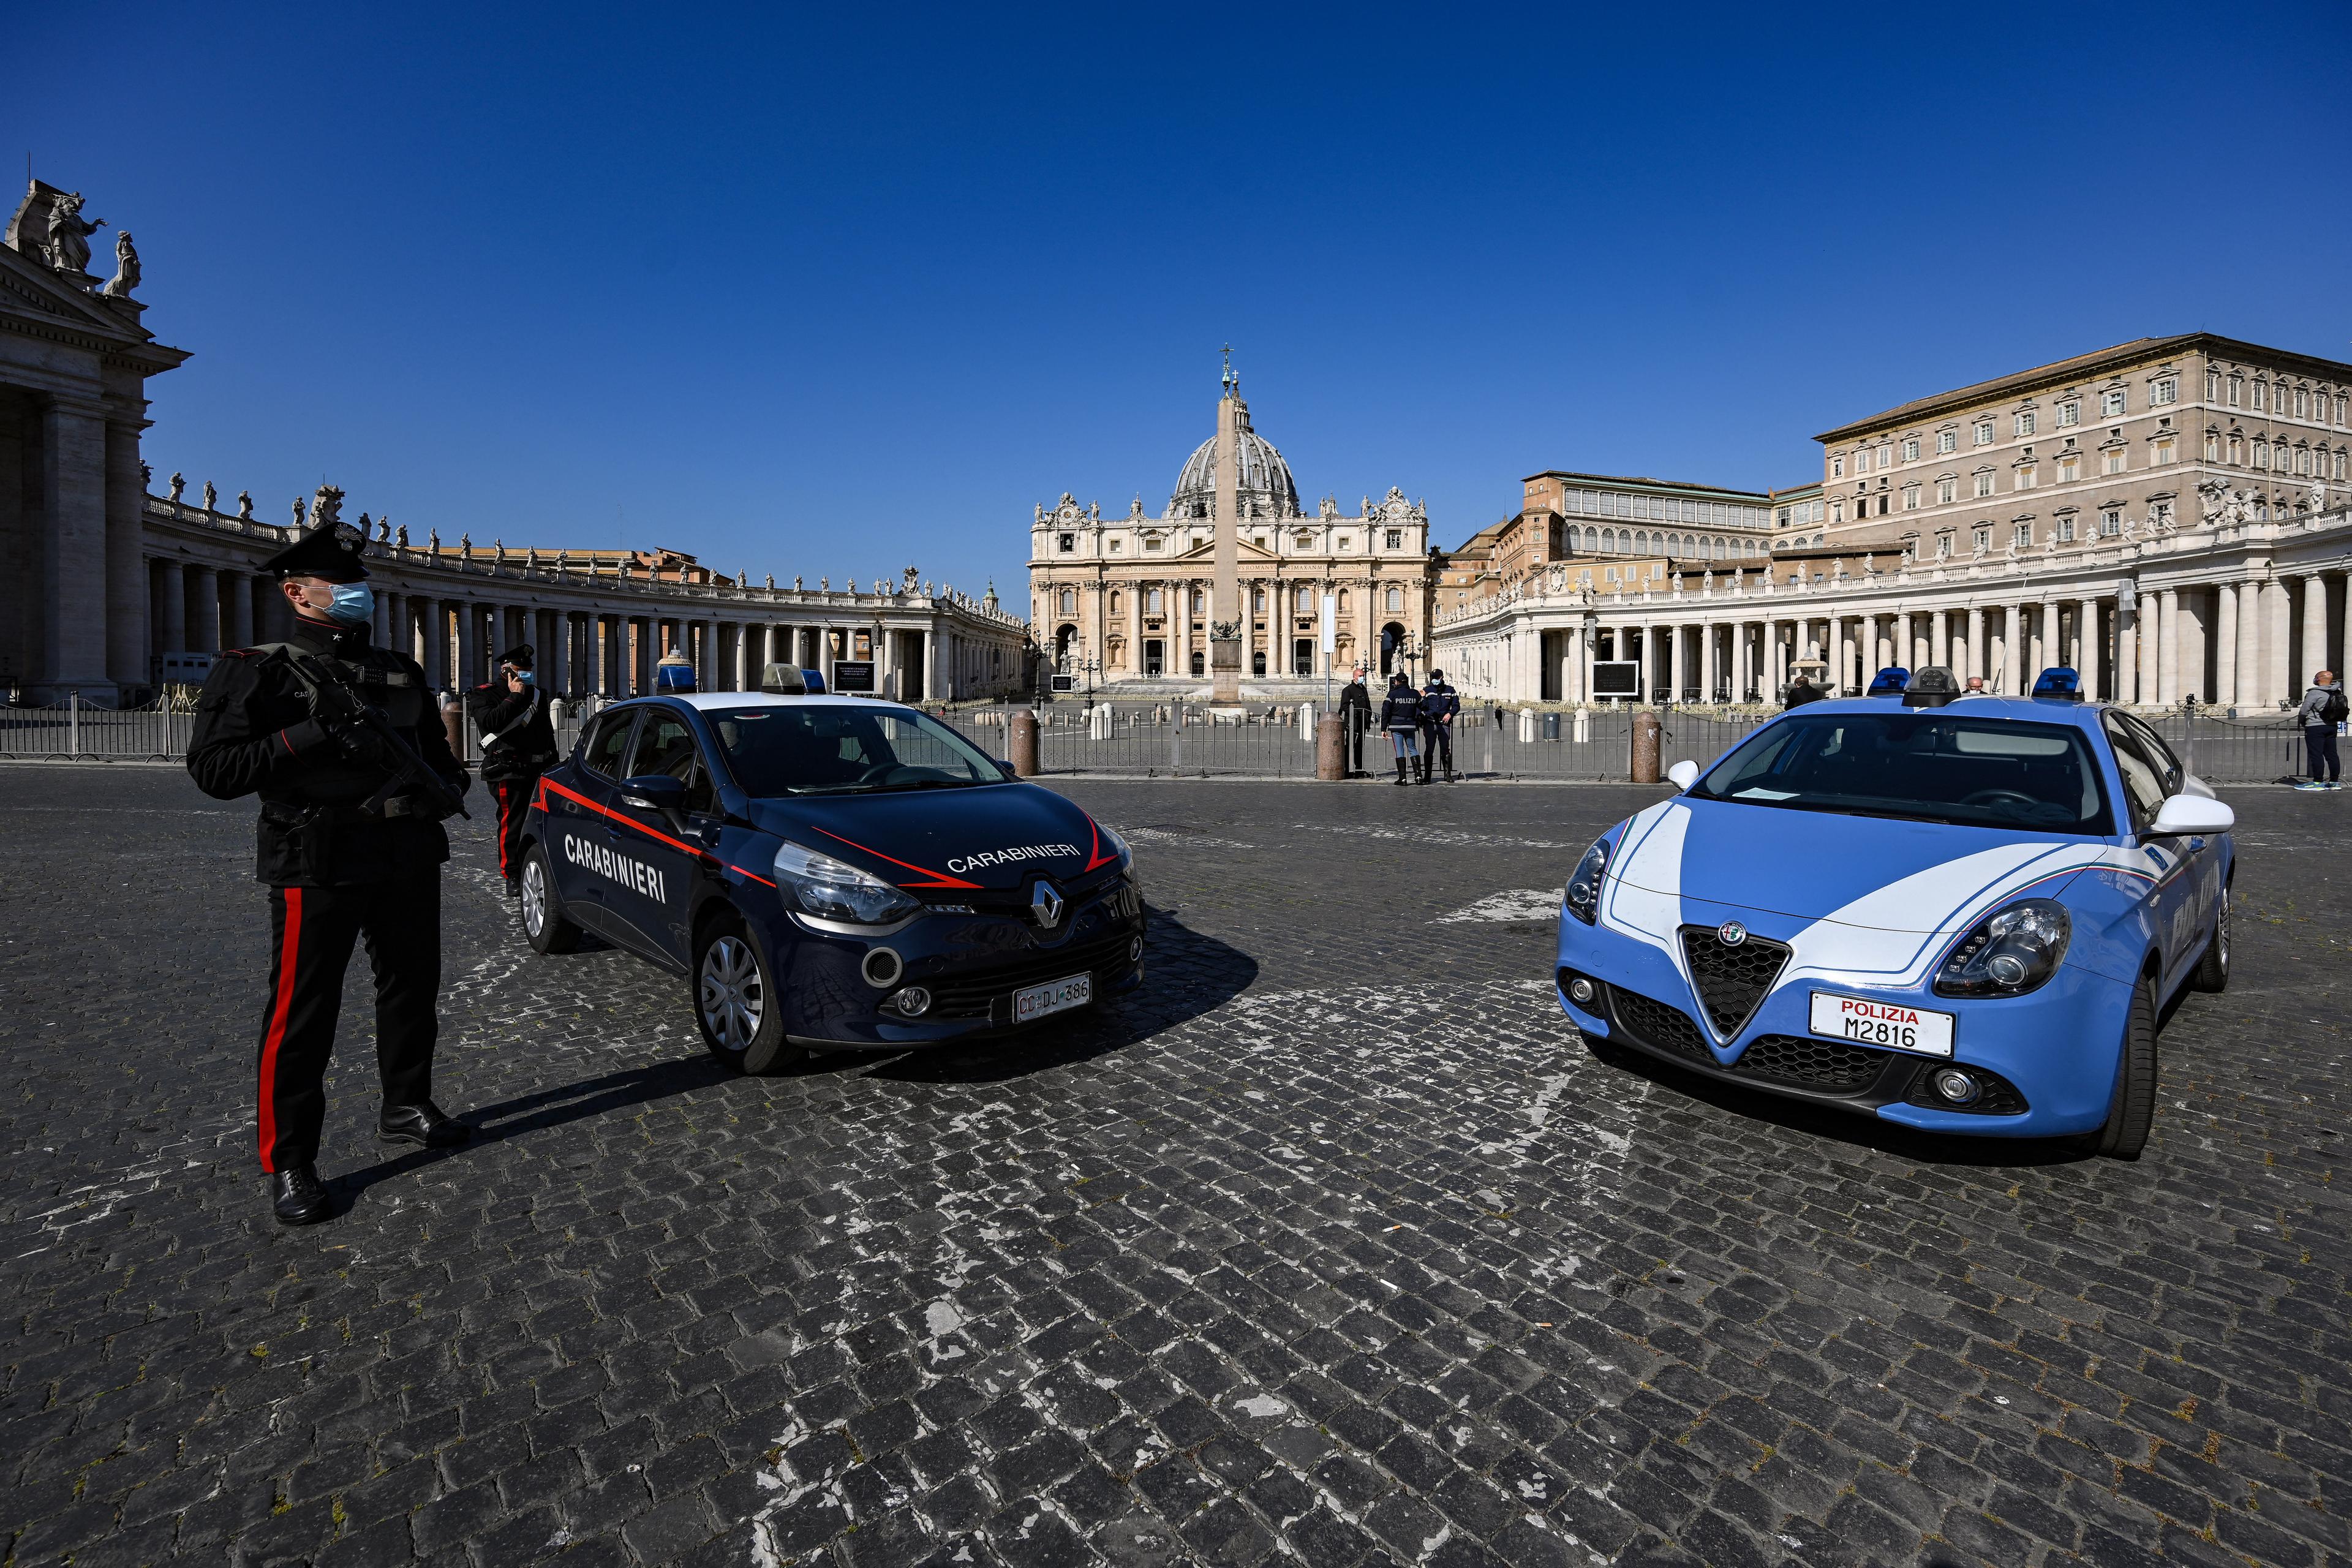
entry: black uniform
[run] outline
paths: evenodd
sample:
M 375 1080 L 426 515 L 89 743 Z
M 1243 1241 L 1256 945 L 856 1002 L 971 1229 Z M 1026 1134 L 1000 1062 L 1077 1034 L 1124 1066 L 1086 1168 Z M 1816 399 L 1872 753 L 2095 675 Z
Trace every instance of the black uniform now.
M 1455 773 L 1452 747 L 1454 720 L 1460 710 L 1455 690 L 1441 678 L 1434 678 L 1422 692 L 1422 725 L 1423 739 L 1422 778 L 1424 784 L 1438 766 L 1440 755 L 1449 783 Z
M 1401 677 L 1394 679 L 1383 700 L 1380 713 L 1380 726 L 1390 735 L 1396 769 L 1396 784 L 1407 784 L 1408 760 L 1419 762 L 1419 739 L 1421 693 Z
M 1339 705 L 1349 752 L 1349 769 L 1351 773 L 1363 773 L 1364 734 L 1371 726 L 1372 713 L 1367 686 L 1359 675 L 1342 689 Z
M 349 628 L 298 617 L 289 644 L 228 652 L 215 663 L 201 696 L 186 766 L 200 788 L 219 800 L 259 795 L 257 878 L 269 886 L 273 963 L 258 1050 L 259 1155 L 265 1171 L 278 1173 L 315 1163 L 324 1110 L 323 1086 L 352 942 L 364 935 L 375 981 L 378 1065 L 387 1107 L 421 1107 L 429 1103 L 440 964 L 438 868 L 450 855 L 436 813 L 365 738 L 343 744 L 344 725 L 318 718 L 294 661 L 306 658 L 313 674 L 341 679 L 389 720 L 425 763 L 463 794 L 467 777 L 450 750 L 421 668 L 413 659 L 373 647 L 365 625 Z
M 1825 695 L 1822 689 L 1806 681 L 1794 682 L 1788 688 L 1784 699 L 1784 710 L 1805 705 L 1822 700 Z
M 503 678 L 472 689 L 466 697 L 467 711 L 482 738 L 481 777 L 495 795 L 498 810 L 498 838 L 500 872 L 511 887 L 521 869 L 520 837 L 538 778 L 557 761 L 558 750 L 545 694 L 528 680 L 520 693 L 509 691 Z M 528 647 L 500 657 L 503 662 L 516 662 L 516 654 L 521 655 L 521 668 L 528 668 Z

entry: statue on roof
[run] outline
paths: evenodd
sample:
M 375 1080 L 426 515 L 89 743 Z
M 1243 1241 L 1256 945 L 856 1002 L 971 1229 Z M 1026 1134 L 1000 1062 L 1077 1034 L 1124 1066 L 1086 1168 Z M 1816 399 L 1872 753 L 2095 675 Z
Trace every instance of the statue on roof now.
M 241 490 L 237 498 L 238 508 L 236 515 L 241 521 L 251 521 L 253 517 L 253 501 L 248 490 Z
M 380 542 L 388 542 L 391 533 L 388 513 L 377 521 L 376 539 Z
M 406 550 L 409 546 L 408 531 L 404 523 L 397 530 L 394 540 L 399 549 Z
M 168 489 L 168 500 L 175 505 L 181 502 L 185 483 L 184 477 L 181 473 L 175 471 L 171 477 Z
M 115 247 L 117 264 L 115 274 L 102 288 L 101 293 L 108 298 L 128 299 L 142 281 L 141 263 L 131 231 L 119 230 Z
M 104 219 L 83 219 L 80 215 L 84 198 L 80 193 L 59 192 L 50 201 L 47 224 L 47 249 L 49 265 L 59 271 L 85 274 L 91 252 L 87 237 L 106 224 Z
M 216 489 L 211 481 L 206 480 L 202 489 L 203 506 L 208 511 L 215 511 L 217 496 Z

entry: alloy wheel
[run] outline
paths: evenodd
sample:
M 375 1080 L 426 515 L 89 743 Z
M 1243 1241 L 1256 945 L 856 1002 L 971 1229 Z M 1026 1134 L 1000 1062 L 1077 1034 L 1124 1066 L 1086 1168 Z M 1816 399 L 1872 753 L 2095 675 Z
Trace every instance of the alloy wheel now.
M 543 862 L 535 856 L 524 866 L 521 880 L 521 896 L 522 914 L 527 931 L 536 937 L 544 928 L 547 917 L 547 884 Z
M 698 983 L 698 997 L 705 1023 L 714 1039 L 729 1051 L 747 1050 L 759 1032 L 764 1011 L 764 992 L 757 961 L 744 939 L 731 934 L 718 938 L 705 952 Z

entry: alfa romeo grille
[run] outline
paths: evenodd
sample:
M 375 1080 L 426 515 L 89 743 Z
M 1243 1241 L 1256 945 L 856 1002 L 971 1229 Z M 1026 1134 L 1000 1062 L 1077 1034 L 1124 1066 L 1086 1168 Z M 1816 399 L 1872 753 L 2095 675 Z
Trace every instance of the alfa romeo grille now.
M 1731 1066 L 1735 1072 L 1754 1078 L 1835 1092 L 1854 1092 L 1867 1087 L 1878 1077 L 1888 1055 L 1832 1040 L 1768 1034 L 1753 1042 Z
M 1627 1033 L 1654 1048 L 1710 1067 L 1717 1065 L 1704 1043 L 1696 1022 L 1679 1009 L 1622 988 L 1610 987 L 1613 1021 Z
M 1684 951 L 1697 998 L 1719 1037 L 1727 1042 L 1748 1023 L 1787 961 L 1790 951 L 1787 945 L 1748 933 L 1737 946 L 1723 942 L 1715 927 L 1685 926 L 1681 932 Z

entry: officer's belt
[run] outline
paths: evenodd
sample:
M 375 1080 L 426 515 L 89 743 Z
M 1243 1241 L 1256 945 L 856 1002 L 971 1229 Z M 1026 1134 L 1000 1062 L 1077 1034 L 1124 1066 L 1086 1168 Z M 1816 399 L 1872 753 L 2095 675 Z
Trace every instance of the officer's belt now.
M 322 820 L 346 825 L 370 825 L 413 816 L 427 817 L 428 814 L 422 802 L 413 795 L 404 794 L 391 796 L 381 801 L 381 810 L 372 810 L 363 805 L 312 804 L 301 807 L 305 820 Z

